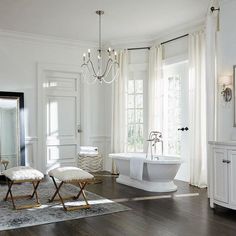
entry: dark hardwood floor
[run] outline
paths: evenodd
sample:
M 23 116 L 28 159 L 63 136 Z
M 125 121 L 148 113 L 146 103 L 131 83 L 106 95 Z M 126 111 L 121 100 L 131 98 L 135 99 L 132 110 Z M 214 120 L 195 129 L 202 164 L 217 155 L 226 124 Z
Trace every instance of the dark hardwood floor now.
M 186 182 L 176 181 L 179 190 L 172 194 L 167 193 L 163 194 L 151 193 L 115 183 L 115 177 L 108 176 L 98 177 L 102 179 L 103 183 L 88 186 L 88 190 L 110 199 L 114 199 L 131 208 L 131 210 L 123 212 L 101 216 L 44 225 L 0 232 L 0 236 L 9 236 L 13 235 L 22 236 L 33 236 L 31 235 L 47 236 L 60 235 L 58 236 L 86 235 L 107 236 L 105 235 L 123 236 L 121 235 L 134 236 L 144 235 L 147 236 L 196 236 L 236 236 L 236 211 L 228 210 L 224 208 L 218 207 L 214 210 L 210 209 L 207 197 L 207 191 L 198 189 L 190 186 Z M 191 195 L 187 194 L 194 193 Z

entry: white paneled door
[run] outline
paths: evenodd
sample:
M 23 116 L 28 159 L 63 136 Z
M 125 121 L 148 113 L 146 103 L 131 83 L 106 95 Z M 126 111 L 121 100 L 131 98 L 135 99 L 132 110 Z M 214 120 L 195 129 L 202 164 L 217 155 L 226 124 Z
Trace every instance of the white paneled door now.
M 60 166 L 75 166 L 80 138 L 80 86 L 80 75 L 72 70 L 66 69 L 55 68 L 53 69 L 44 69 L 41 74 L 42 89 L 41 93 L 42 101 L 42 131 L 41 129 L 42 137 L 42 155 L 44 159 L 42 163 L 42 168 L 46 174 L 51 169 Z
M 188 61 L 180 58 L 179 60 L 177 59 L 165 64 L 163 72 L 164 77 L 163 90 L 163 130 L 164 152 L 165 155 L 174 156 L 178 156 L 184 161 L 180 168 L 176 177 L 176 179 L 184 181 L 189 182 L 190 176 L 190 170 L 189 147 L 189 108 L 189 102 L 188 65 Z

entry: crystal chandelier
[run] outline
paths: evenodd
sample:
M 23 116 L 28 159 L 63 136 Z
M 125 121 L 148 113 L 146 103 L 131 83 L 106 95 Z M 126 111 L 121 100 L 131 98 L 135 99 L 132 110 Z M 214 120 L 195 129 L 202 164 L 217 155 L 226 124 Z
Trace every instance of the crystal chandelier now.
M 95 83 L 96 81 L 108 83 L 112 83 L 118 76 L 119 72 L 119 66 L 117 53 L 116 51 L 109 48 L 108 50 L 104 50 L 107 54 L 108 58 L 106 63 L 104 63 L 103 52 L 102 48 L 101 35 L 101 17 L 104 13 L 105 12 L 101 10 L 97 10 L 96 13 L 99 17 L 99 46 L 97 56 L 97 69 L 95 69 L 94 63 L 93 63 L 91 54 L 91 50 L 89 48 L 87 55 L 85 52 L 83 55 L 83 64 L 81 65 L 82 69 L 83 76 L 89 84 L 90 83 Z M 109 77 L 108 79 L 108 75 L 110 75 Z M 104 67 L 102 66 L 105 65 Z M 102 69 L 105 68 L 104 70 Z

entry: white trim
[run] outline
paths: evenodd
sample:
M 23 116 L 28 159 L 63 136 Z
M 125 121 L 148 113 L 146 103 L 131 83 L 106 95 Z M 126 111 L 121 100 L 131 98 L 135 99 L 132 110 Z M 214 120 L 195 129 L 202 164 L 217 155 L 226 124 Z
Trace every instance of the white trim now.
M 7 158 L 7 159 L 12 157 L 13 158 L 17 158 L 17 154 L 15 153 L 11 153 L 13 154 L 1 154 L 1 159 Z
M 161 32 L 156 35 L 152 36 L 129 38 L 125 38 L 117 40 L 110 40 L 109 44 L 113 47 L 117 48 L 119 47 L 120 48 L 133 47 L 133 45 L 135 45 L 134 47 L 150 46 L 154 44 L 159 44 L 164 41 L 180 36 L 180 35 L 190 33 L 203 29 L 205 24 L 205 16 L 202 16 L 202 17 L 190 23 L 180 25 L 176 27 L 167 29 Z
M 38 141 L 38 137 L 34 136 L 29 136 L 25 137 L 25 142 L 29 143 L 30 142 Z
M 27 33 L 23 32 L 15 31 L 0 29 L 0 37 L 4 38 L 8 38 L 18 40 L 28 41 L 38 43 L 49 43 L 55 45 L 55 44 L 67 46 L 80 47 L 97 47 L 98 45 L 97 43 L 90 41 L 74 40 L 63 38 L 51 36 L 42 35 L 38 34 Z

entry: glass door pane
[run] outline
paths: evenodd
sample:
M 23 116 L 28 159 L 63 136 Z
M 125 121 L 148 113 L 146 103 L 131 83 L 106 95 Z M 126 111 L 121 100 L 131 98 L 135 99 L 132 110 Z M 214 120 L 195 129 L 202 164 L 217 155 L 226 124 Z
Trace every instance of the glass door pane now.
M 181 158 L 184 162 L 179 171 L 176 178 L 181 180 L 188 181 L 189 179 L 189 161 L 188 148 L 189 132 L 185 128 L 189 126 L 188 119 L 188 105 L 189 101 L 188 96 L 189 91 L 188 88 L 188 64 L 186 60 L 181 62 L 175 63 L 168 65 L 164 67 L 164 78 L 163 109 L 163 130 L 164 152 L 165 155 L 173 156 L 177 156 Z

